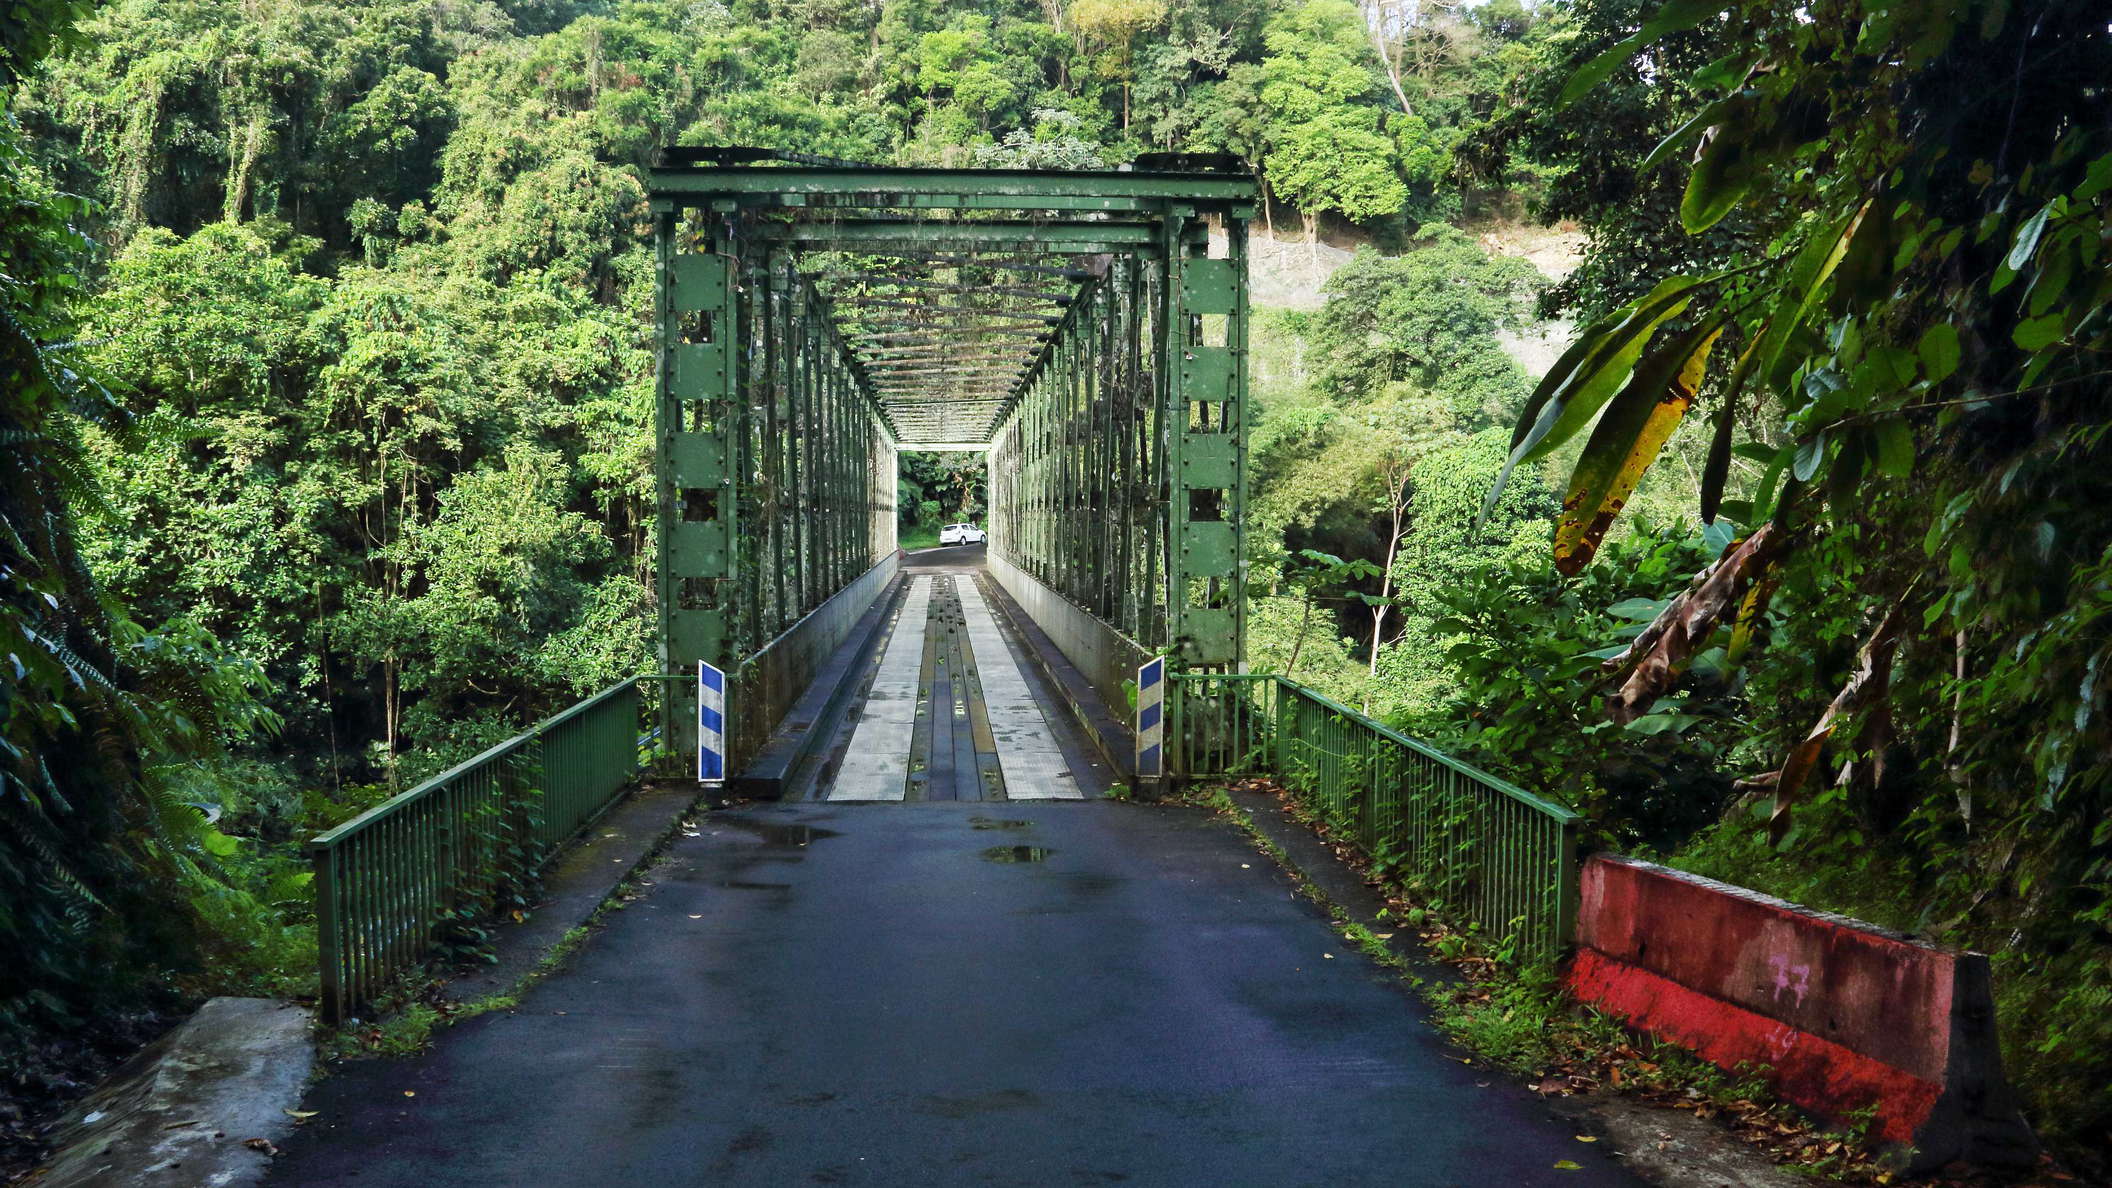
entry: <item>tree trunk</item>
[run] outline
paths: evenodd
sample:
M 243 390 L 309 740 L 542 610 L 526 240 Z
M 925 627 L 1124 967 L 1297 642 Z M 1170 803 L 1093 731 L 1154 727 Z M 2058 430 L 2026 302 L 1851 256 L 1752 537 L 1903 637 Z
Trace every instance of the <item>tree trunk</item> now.
M 1293 647 L 1285 665 L 1284 678 L 1289 679 L 1293 674 L 1300 655 L 1312 613 L 1313 605 L 1312 591 L 1309 587 L 1305 593 L 1303 610 L 1298 630 L 1294 637 Z
M 1377 25 L 1368 16 L 1364 22 L 1374 50 L 1384 67 L 1393 91 L 1404 115 L 1413 115 L 1413 110 L 1405 95 L 1402 84 L 1400 64 L 1395 54 L 1389 53 L 1385 36 Z M 1385 10 L 1384 5 L 1377 5 L 1376 10 L 1383 24 Z
M 386 753 L 389 759 L 389 776 L 392 790 L 398 786 L 399 770 L 394 761 L 397 751 L 397 737 L 399 698 L 398 664 L 392 651 L 384 660 L 385 739 Z
M 1382 640 L 1383 625 L 1390 610 L 1391 584 L 1392 571 L 1403 534 L 1403 523 L 1406 507 L 1401 494 L 1407 483 L 1404 479 L 1393 488 L 1389 538 L 1385 557 L 1380 595 L 1382 602 L 1372 608 L 1373 624 L 1367 673 L 1367 679 L 1362 708 L 1368 714 L 1370 709 L 1372 690 L 1376 682 L 1376 667 Z

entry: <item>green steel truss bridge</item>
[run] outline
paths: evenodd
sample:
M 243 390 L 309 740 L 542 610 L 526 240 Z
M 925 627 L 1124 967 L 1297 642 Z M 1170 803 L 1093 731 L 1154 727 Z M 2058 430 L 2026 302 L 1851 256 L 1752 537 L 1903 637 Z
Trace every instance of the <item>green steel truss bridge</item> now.
M 657 244 L 658 672 L 629 678 L 314 840 L 321 1014 L 337 1023 L 438 991 L 423 981 L 493 916 L 533 914 L 519 934 L 579 947 L 559 964 L 516 942 L 512 973 L 456 989 L 509 1004 L 408 1062 L 367 1061 L 326 1081 L 270 1173 L 277 1184 L 1018 1184 L 1529 1183 L 1642 1184 L 1612 1158 L 1580 1163 L 1577 1116 L 1438 1047 L 1384 970 L 1347 945 L 1246 838 L 1216 813 L 1104 802 L 1182 782 L 1261 777 L 1206 797 L 1271 837 L 1273 855 L 1316 871 L 1336 866 L 1331 847 L 1280 814 L 1279 794 L 1378 861 L 1492 961 L 1550 962 L 1572 939 L 1579 899 L 1577 816 L 1286 679 L 1243 665 L 1248 230 L 1256 183 L 1221 159 L 1148 156 L 1123 171 L 1059 172 L 879 168 L 744 149 L 669 150 L 650 175 Z M 970 451 L 988 460 L 988 542 L 903 552 L 895 536 L 898 457 L 904 451 Z M 1735 982 L 1766 1010 L 1752 940 L 1731 940 L 1703 993 L 1631 966 L 1633 996 L 1690 995 L 1771 1053 L 1797 1018 L 1708 996 Z M 1781 935 L 1782 907 L 1687 885 L 1705 914 Z M 630 892 L 592 935 L 574 927 L 628 868 Z M 1591 932 L 1617 924 L 1617 899 L 1598 863 Z M 1931 1083 L 1861 1055 L 1888 1083 Z M 2013 1132 L 1990 1130 L 1992 1150 L 2029 1149 Z M 1992 1056 L 1951 1055 L 1948 1068 L 1993 1068 Z M 1917 973 L 1949 1002 L 1953 976 Z
M 879 168 L 750 149 L 669 149 L 650 174 L 657 243 L 657 672 L 622 682 L 314 840 L 323 1014 L 346 1018 L 422 963 L 461 920 L 520 897 L 553 855 L 648 777 L 662 791 L 721 773 L 735 796 L 773 801 L 1077 801 L 1184 780 L 1267 775 L 1341 830 L 1390 855 L 1458 919 L 1521 960 L 1553 954 L 1568 937 L 1575 896 L 1576 816 L 1278 676 L 1245 672 L 1244 538 L 1248 226 L 1257 184 L 1227 159 L 1149 155 L 1127 169 L 1066 172 Z M 914 451 L 973 451 L 988 460 L 988 546 L 903 553 L 895 533 L 898 455 Z M 699 738 L 718 742 L 723 769 L 704 763 Z
M 1178 670 L 1232 672 L 1241 660 L 1247 229 L 1257 185 L 1228 160 L 1158 155 L 1122 171 L 1061 172 L 876 168 L 753 150 L 668 150 L 650 177 L 657 226 L 660 330 L 658 492 L 660 641 L 664 672 L 689 673 L 701 659 L 729 673 L 728 770 L 741 773 L 896 572 L 896 456 L 901 450 L 976 451 L 990 461 L 989 571 L 1111 706 L 1124 704 L 1124 683 L 1148 656 L 1166 654 Z

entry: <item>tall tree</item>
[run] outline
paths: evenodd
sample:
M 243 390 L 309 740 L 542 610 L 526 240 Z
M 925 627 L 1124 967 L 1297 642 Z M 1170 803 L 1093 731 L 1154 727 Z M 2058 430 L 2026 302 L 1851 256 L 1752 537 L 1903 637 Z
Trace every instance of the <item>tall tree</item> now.
M 1072 27 L 1089 42 L 1097 42 L 1107 50 L 1111 72 L 1122 84 L 1121 126 L 1126 131 L 1131 124 L 1130 89 L 1134 76 L 1134 41 L 1140 34 L 1161 24 L 1166 18 L 1167 8 L 1163 0 L 1074 0 L 1069 11 Z
M 1272 19 L 1266 37 L 1268 55 L 1262 62 L 1261 101 L 1268 112 L 1264 164 L 1274 191 L 1299 206 L 1309 245 L 1316 244 L 1318 220 L 1331 211 L 1361 222 L 1400 212 L 1408 196 L 1397 172 L 1397 150 L 1381 127 L 1379 109 L 1357 102 L 1370 94 L 1376 85 L 1358 13 L 1346 0 L 1307 0 Z

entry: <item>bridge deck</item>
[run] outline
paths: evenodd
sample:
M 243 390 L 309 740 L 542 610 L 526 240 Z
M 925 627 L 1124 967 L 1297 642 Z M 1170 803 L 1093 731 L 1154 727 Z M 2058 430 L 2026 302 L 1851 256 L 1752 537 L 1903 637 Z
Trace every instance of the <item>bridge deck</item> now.
M 897 612 L 862 693 L 834 743 L 835 757 L 818 782 L 817 797 L 834 801 L 1003 800 L 1079 799 L 1106 786 L 1060 706 L 1041 686 L 1025 640 L 1001 626 L 990 602 L 1000 596 L 981 574 L 981 548 L 933 550 L 912 555 Z
M 682 1185 L 1372 1185 L 1628 1185 L 1640 1183 L 1513 1079 L 1461 1063 L 1400 979 L 1359 955 L 1234 828 L 1199 810 L 1097 801 L 1069 804 L 776 804 L 710 815 L 651 873 L 639 899 L 609 917 L 568 966 L 523 995 L 516 1012 L 488 1014 L 445 1032 L 418 1058 L 351 1062 L 310 1092 L 308 1119 L 272 1170 L 271 1184 L 376 1188 Z

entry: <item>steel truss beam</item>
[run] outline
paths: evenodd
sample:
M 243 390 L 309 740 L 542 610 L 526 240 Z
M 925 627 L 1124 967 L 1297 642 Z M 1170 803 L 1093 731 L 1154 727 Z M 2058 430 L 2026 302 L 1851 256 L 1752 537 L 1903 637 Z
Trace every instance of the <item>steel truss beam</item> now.
M 978 354 L 963 354 L 952 348 L 934 347 L 930 348 L 892 348 L 861 351 L 860 356 L 870 365 L 895 361 L 913 361 L 936 360 L 963 363 L 994 361 L 1016 361 L 1023 364 L 1030 363 L 1036 355 L 1032 352 L 1022 351 L 994 352 Z
M 967 329 L 949 328 L 935 328 L 914 332 L 880 332 L 848 335 L 853 342 L 898 343 L 908 345 L 964 341 L 989 342 L 1014 342 L 1035 345 L 1048 341 L 1051 336 L 1046 330 L 997 330 L 976 327 Z
M 948 255 L 929 252 L 898 253 L 905 258 L 919 259 L 928 263 L 961 268 L 981 268 L 1060 277 L 1075 284 L 1093 279 L 1097 274 L 1090 270 L 1020 261 L 995 259 L 989 257 Z
M 838 250 L 873 253 L 924 248 L 968 248 L 1025 255 L 1082 255 L 1132 251 L 1153 247 L 1157 227 L 1150 222 L 989 220 L 969 221 L 844 220 L 831 222 L 781 224 L 760 231 L 761 238 L 809 250 Z
M 947 375 L 971 376 L 1022 375 L 1031 365 L 1031 359 L 1021 358 L 1010 360 L 955 365 L 935 360 L 912 360 L 889 363 L 870 362 L 864 366 L 868 376 Z
M 925 319 L 864 324 L 864 330 L 874 333 L 885 333 L 903 330 L 917 329 L 967 333 L 1036 331 L 1061 324 L 1061 319 L 1054 317 L 1016 322 L 978 322 L 974 316 L 948 313 L 936 313 Z
M 857 168 L 717 168 L 654 169 L 651 183 L 656 199 L 695 197 L 753 207 L 807 207 L 831 205 L 864 208 L 1047 210 L 1061 209 L 1153 213 L 1170 201 L 1230 207 L 1252 206 L 1257 196 L 1253 179 L 1235 174 L 1081 171 L 1060 173 L 1051 171 Z
M 895 276 L 883 273 L 859 272 L 850 275 L 850 279 L 881 286 L 915 288 L 961 294 L 988 293 L 1067 306 L 1073 299 L 1073 293 L 1020 288 L 953 283 Z
M 997 307 L 945 305 L 926 302 L 897 300 L 885 298 L 861 296 L 838 296 L 835 300 L 838 305 L 871 308 L 907 309 L 921 312 L 970 314 L 985 317 L 1022 318 L 1042 319 L 1049 325 L 1059 324 L 1060 318 L 1041 314 L 1034 311 Z

